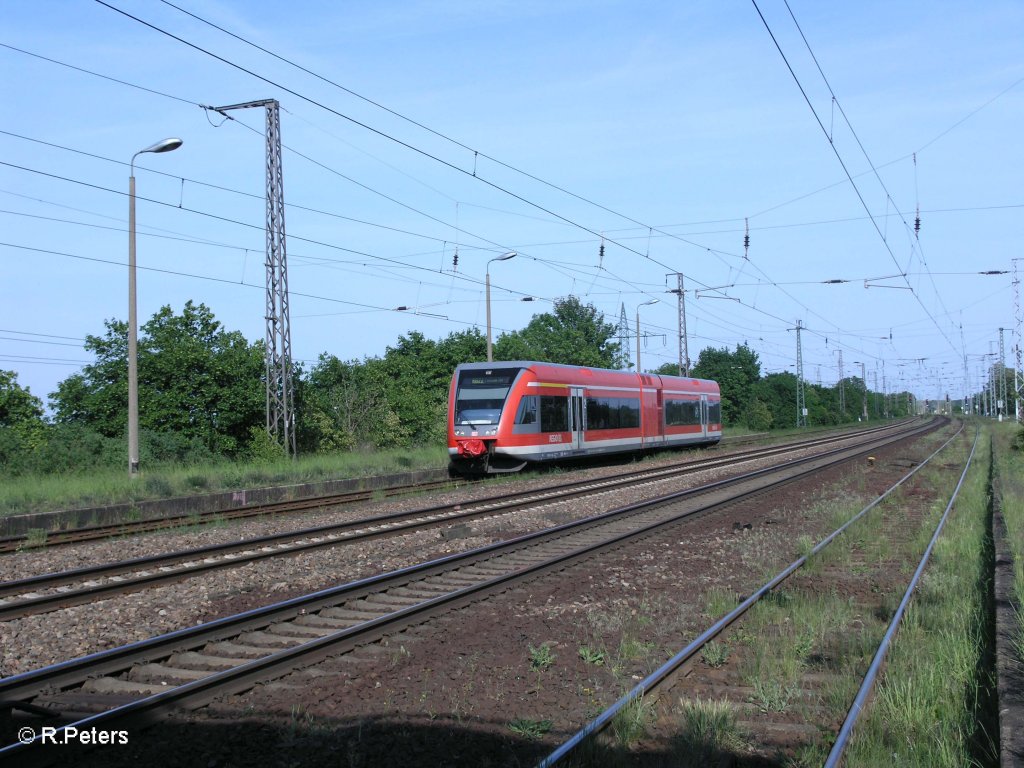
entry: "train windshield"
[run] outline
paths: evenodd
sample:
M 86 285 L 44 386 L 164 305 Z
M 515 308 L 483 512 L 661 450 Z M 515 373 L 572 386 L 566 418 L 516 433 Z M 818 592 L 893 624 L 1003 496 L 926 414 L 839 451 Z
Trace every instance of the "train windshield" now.
M 454 418 L 455 425 L 497 425 L 507 396 L 520 368 L 495 368 L 461 372 L 458 380 Z

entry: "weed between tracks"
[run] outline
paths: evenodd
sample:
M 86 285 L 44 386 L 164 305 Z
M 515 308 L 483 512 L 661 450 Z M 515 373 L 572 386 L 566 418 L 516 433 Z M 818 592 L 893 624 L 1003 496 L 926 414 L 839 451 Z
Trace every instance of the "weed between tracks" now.
M 1024 663 L 1024 428 L 1014 438 L 1005 433 L 997 435 L 998 457 L 996 479 L 1001 494 L 1002 510 L 1006 525 L 1008 541 L 1013 557 L 1014 591 L 1014 602 L 1018 626 L 1012 640 L 1018 661 Z
M 797 576 L 747 614 L 741 624 L 703 652 L 703 661 L 712 669 L 729 666 L 749 692 L 744 700 L 683 699 L 663 717 L 675 718 L 676 727 L 665 765 L 743 765 L 754 749 L 748 726 L 764 717 L 768 722 L 822 724 L 821 737 L 776 755 L 755 749 L 764 757 L 791 768 L 821 765 L 910 578 L 957 479 L 951 471 L 925 471 L 920 474 L 916 490 L 906 490 L 869 514 L 818 556 Z M 986 452 L 982 452 L 950 522 L 890 655 L 888 670 L 845 761 L 849 766 L 903 765 L 954 766 L 991 764 L 991 742 L 986 743 L 985 678 L 977 671 L 984 668 L 986 584 Z M 735 606 L 740 596 L 725 588 L 706 595 L 706 613 L 715 620 Z M 861 506 L 834 502 L 816 510 L 837 528 Z M 910 517 L 906 514 L 932 488 L 943 496 L 928 505 L 925 513 Z M 836 585 L 822 592 L 821 582 L 837 574 L 856 574 L 854 581 L 840 577 Z M 795 542 L 795 556 L 807 556 L 811 547 L 806 539 Z M 1020 521 L 1020 542 L 1024 546 L 1024 520 Z M 892 534 L 913 526 L 908 535 Z
M 890 651 L 884 673 L 875 690 L 873 702 L 862 717 L 846 755 L 847 766 L 892 764 L 933 768 L 937 766 L 998 765 L 994 747 L 996 721 L 989 694 L 993 684 L 987 652 L 991 639 L 988 613 L 991 603 L 991 578 L 992 546 L 989 533 L 991 512 L 988 482 L 990 455 L 987 437 L 983 434 L 970 471 Z

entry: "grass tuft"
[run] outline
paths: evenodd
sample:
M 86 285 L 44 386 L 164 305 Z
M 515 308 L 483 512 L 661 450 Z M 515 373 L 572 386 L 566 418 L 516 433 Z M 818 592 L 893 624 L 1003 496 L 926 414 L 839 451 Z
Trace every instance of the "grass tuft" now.
M 528 740 L 538 740 L 548 733 L 553 726 L 552 720 L 536 720 L 521 718 L 517 718 L 507 724 L 508 729 L 517 735 Z

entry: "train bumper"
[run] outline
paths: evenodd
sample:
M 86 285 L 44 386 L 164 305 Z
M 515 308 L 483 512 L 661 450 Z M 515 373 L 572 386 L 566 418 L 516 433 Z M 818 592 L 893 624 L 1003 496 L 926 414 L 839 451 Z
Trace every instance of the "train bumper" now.
M 527 461 L 495 452 L 493 440 L 487 441 L 477 438 L 456 440 L 454 448 L 449 448 L 452 471 L 458 474 L 469 475 L 475 475 L 517 472 L 525 467 Z
M 488 453 L 488 446 L 482 439 L 472 438 L 474 439 L 457 440 L 456 445 L 459 456 L 469 459 L 477 459 Z

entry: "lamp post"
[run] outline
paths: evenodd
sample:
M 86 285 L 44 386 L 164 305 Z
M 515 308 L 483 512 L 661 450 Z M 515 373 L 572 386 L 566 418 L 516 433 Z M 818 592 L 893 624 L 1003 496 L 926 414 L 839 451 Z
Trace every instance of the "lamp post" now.
M 161 153 L 175 150 L 183 144 L 181 138 L 167 138 L 133 154 L 130 165 L 129 194 L 129 218 L 128 335 L 128 462 L 129 476 L 133 478 L 137 476 L 139 469 L 139 427 L 138 404 L 137 340 L 136 278 L 136 240 L 134 160 L 141 153 Z
M 505 261 L 513 258 L 518 254 L 515 252 L 510 252 L 494 258 L 487 262 L 485 276 L 486 298 L 487 345 L 487 362 L 492 362 L 492 338 L 491 315 L 490 285 L 489 270 L 490 263 L 497 261 Z
M 640 315 L 639 313 L 640 307 L 658 303 L 658 299 L 652 299 L 637 306 L 636 315 L 637 344 L 636 359 L 636 370 L 638 374 L 641 373 L 640 356 L 640 342 L 641 338 L 640 321 Z

